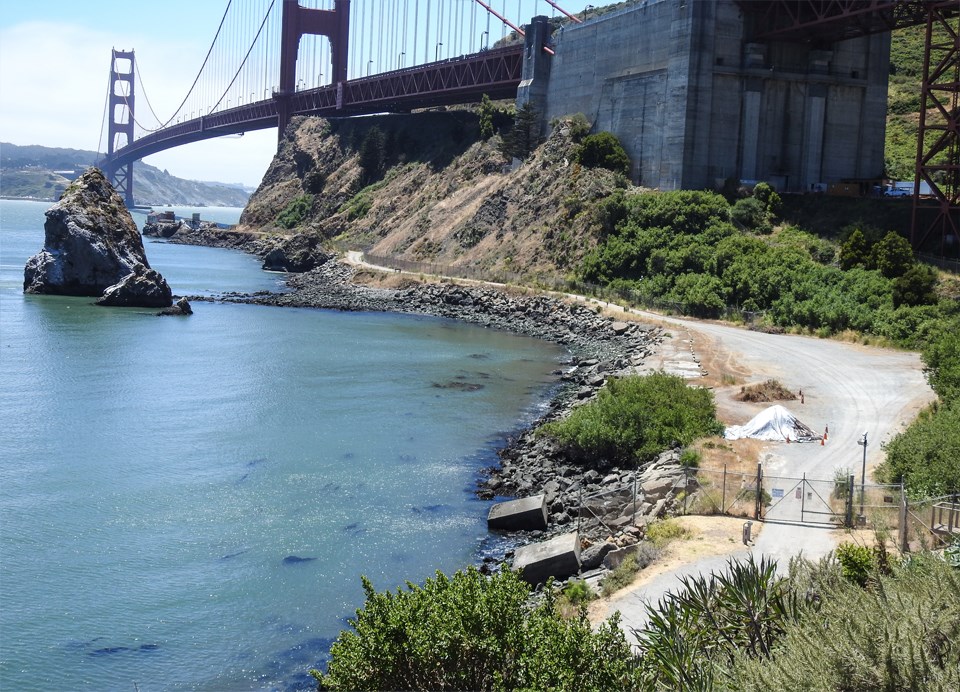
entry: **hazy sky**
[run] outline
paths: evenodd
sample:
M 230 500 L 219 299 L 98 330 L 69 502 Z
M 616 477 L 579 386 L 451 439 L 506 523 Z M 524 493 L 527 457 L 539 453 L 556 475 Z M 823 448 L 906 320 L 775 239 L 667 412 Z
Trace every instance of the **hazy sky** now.
M 225 8 L 227 0 L 171 0 L 144 2 L 113 0 L 0 0 L 0 141 L 91 150 L 99 149 L 111 48 L 135 49 L 139 74 L 158 113 L 171 112 L 183 98 L 206 53 Z M 234 137 L 220 138 L 178 147 L 146 158 L 147 162 L 180 177 L 257 185 L 276 149 L 277 133 L 275 128 Z M 486 0 L 498 11 L 505 9 L 511 21 L 522 15 L 525 21 L 536 12 L 550 16 L 555 12 L 544 0 Z M 581 0 L 559 0 L 558 4 L 572 12 L 580 12 L 588 3 Z M 470 0 L 433 0 L 434 13 L 440 1 L 449 6 L 459 3 L 472 6 Z M 301 1 L 305 6 L 328 6 L 326 0 Z M 492 38 L 499 38 L 500 29 L 491 27 Z M 142 106 L 138 96 L 137 107 L 139 121 Z

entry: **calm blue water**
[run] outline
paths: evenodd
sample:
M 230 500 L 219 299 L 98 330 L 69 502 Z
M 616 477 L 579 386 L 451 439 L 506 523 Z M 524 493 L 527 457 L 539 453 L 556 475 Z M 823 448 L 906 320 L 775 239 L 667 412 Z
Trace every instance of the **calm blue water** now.
M 22 295 L 22 265 L 43 245 L 43 203 L 0 201 L 0 689 L 11 690 L 299 689 L 313 687 L 305 672 L 323 661 L 331 641 L 363 600 L 359 576 L 366 573 L 380 589 L 468 565 L 484 537 L 487 506 L 469 492 L 479 467 L 492 463 L 492 446 L 538 406 L 560 353 L 544 343 L 441 320 L 381 314 L 354 314 L 199 302 L 190 318 L 158 318 L 150 311 L 97 308 L 90 299 Z M 146 244 L 149 259 L 180 295 L 275 288 L 278 276 L 260 272 L 258 261 L 239 252 L 153 243 Z M 473 392 L 440 386 L 454 381 L 483 385 Z

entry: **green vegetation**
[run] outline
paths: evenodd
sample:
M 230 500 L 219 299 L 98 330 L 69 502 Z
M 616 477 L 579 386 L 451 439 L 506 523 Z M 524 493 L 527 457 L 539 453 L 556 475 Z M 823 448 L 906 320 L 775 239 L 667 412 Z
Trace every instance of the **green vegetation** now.
M 593 631 L 582 608 L 571 618 L 562 617 L 552 583 L 532 602 L 530 587 L 509 570 L 485 577 L 472 567 L 449 578 L 440 573 L 422 585 L 378 594 L 365 578 L 366 603 L 333 645 L 327 675 L 312 671 L 324 690 L 432 689 L 731 690 L 936 690 L 960 688 L 960 547 L 959 543 L 940 554 L 926 553 L 895 560 L 882 549 L 848 545 L 817 563 L 798 558 L 791 562 L 789 576 L 778 575 L 775 563 L 765 560 L 730 561 L 722 572 L 683 578 L 681 588 L 648 607 L 648 625 L 636 633 L 641 648 L 634 655 L 613 617 Z M 635 558 L 605 580 L 604 591 L 611 593 L 631 581 L 639 563 Z M 575 580 L 566 588 L 567 600 L 585 602 L 590 590 Z
M 539 116 L 529 101 L 516 111 L 512 128 L 502 136 L 501 151 L 505 156 L 522 160 L 526 159 L 540 143 L 540 125 Z
M 351 623 L 352 631 L 343 631 L 333 646 L 327 676 L 312 670 L 323 688 L 334 690 L 396 690 L 635 689 L 636 662 L 615 618 L 593 631 L 583 609 L 574 619 L 564 619 L 556 612 L 556 590 L 549 584 L 536 606 L 529 607 L 530 587 L 513 572 L 504 570 L 488 578 L 471 568 L 448 577 L 438 572 L 435 579 L 428 579 L 422 587 L 410 583 L 395 592 L 376 592 L 368 580 L 362 579 L 367 601 Z
M 313 195 L 305 194 L 297 197 L 289 202 L 279 214 L 276 219 L 277 224 L 284 228 L 291 229 L 297 226 L 306 218 L 309 213 L 313 203 Z
M 687 539 L 690 535 L 690 531 L 681 525 L 674 519 L 665 519 L 653 523 L 648 527 L 646 537 L 656 548 L 661 549 L 674 540 Z
M 672 445 L 687 445 L 696 438 L 718 433 L 723 429 L 716 419 L 712 392 L 688 387 L 682 378 L 660 372 L 641 377 L 636 376 L 610 380 L 593 402 L 576 408 L 568 418 L 542 426 L 540 432 L 557 440 L 570 459 L 590 466 L 633 465 L 649 460 Z
M 938 330 L 932 334 L 922 354 L 928 380 L 939 399 L 934 405 L 922 413 L 911 426 L 888 443 L 886 460 L 878 469 L 877 474 L 880 479 L 890 483 L 903 482 L 913 495 L 937 496 L 960 491 L 960 315 L 941 323 Z
M 934 289 L 935 273 L 916 264 L 906 240 L 894 233 L 885 233 L 866 225 L 849 227 L 842 232 L 839 267 L 834 262 L 838 252 L 833 243 L 788 225 L 767 236 L 781 200 L 759 184 L 751 197 L 731 205 L 718 193 L 689 191 L 629 195 L 616 192 L 597 206 L 598 243 L 582 260 L 578 275 L 584 281 L 609 287 L 633 303 L 669 307 L 694 316 L 711 317 L 742 313 L 761 313 L 764 323 L 789 329 L 804 329 L 825 336 L 849 330 L 877 336 L 908 348 L 920 346 L 943 318 L 958 311 L 955 301 L 938 301 Z
M 382 129 L 375 126 L 366 131 L 359 150 L 359 163 L 363 173 L 363 182 L 368 185 L 378 179 L 384 171 L 387 155 L 386 138 Z
M 574 161 L 586 167 L 593 168 L 603 168 L 626 175 L 630 173 L 630 161 L 622 145 L 615 135 L 609 132 L 601 132 L 596 134 L 586 136 L 574 152 Z

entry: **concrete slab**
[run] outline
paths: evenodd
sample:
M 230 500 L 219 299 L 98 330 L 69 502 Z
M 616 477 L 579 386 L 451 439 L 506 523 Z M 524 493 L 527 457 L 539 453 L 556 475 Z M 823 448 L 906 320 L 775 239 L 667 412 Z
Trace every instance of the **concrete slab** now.
M 545 583 L 550 576 L 561 579 L 577 574 L 580 569 L 580 544 L 578 534 L 574 532 L 556 537 L 550 540 L 521 547 L 516 550 L 513 565 L 514 570 L 522 570 L 522 578 L 533 585 Z
M 535 496 L 499 503 L 491 507 L 488 516 L 488 529 L 495 530 L 513 531 L 520 530 L 544 530 L 547 526 L 547 510 L 545 493 Z

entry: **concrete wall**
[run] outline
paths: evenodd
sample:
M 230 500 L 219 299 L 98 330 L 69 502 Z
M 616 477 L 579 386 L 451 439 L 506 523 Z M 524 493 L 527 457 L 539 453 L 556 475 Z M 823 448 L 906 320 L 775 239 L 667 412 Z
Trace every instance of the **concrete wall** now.
M 882 172 L 889 42 L 887 34 L 852 40 L 816 49 L 804 44 L 752 44 L 745 41 L 743 16 L 734 0 L 641 0 L 629 8 L 554 32 L 555 57 L 551 58 L 544 99 L 545 123 L 551 118 L 581 112 L 593 122 L 595 131 L 610 130 L 620 138 L 633 162 L 633 182 L 662 189 L 714 187 L 716 181 L 732 176 L 742 179 L 771 181 L 781 190 L 805 190 L 815 183 L 879 176 Z

